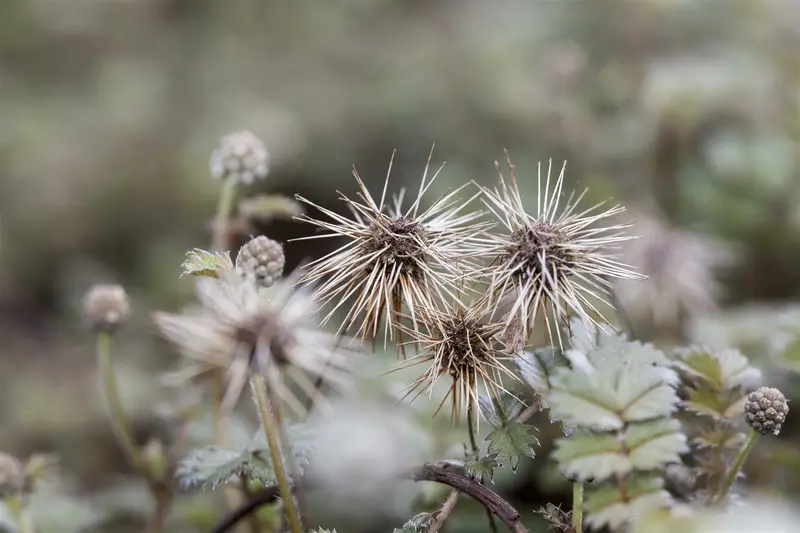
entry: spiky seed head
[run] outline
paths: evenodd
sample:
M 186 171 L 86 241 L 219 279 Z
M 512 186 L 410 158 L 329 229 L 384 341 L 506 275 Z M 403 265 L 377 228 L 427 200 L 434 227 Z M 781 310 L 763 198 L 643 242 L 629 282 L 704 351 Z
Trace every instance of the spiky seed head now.
M 11 455 L 0 452 L 0 500 L 4 499 L 10 496 L 22 493 L 25 489 L 27 484 L 25 467 L 20 461 Z
M 495 398 L 503 391 L 503 376 L 518 379 L 505 367 L 496 337 L 505 328 L 502 323 L 486 321 L 483 310 L 475 306 L 467 308 L 458 303 L 452 303 L 446 310 L 426 309 L 421 315 L 425 327 L 419 330 L 407 330 L 411 340 L 419 345 L 419 354 L 397 365 L 396 369 L 419 365 L 427 365 L 426 369 L 418 379 L 407 387 L 406 397 L 414 393 L 412 400 L 424 393 L 432 393 L 434 386 L 443 378 L 449 381 L 450 385 L 447 393 L 435 412 L 434 417 L 447 400 L 451 400 L 451 413 L 454 424 L 460 420 L 462 412 L 472 405 L 481 415 L 478 400 L 481 389 Z
M 268 383 L 293 411 L 305 416 L 306 406 L 297 395 L 298 391 L 314 402 L 324 403 L 324 398 L 316 393 L 315 380 L 324 378 L 327 383 L 341 389 L 347 384 L 347 373 L 355 353 L 338 346 L 333 336 L 318 329 L 312 319 L 315 306 L 311 290 L 296 287 L 297 275 L 279 280 L 272 288 L 268 299 L 262 295 L 252 278 L 243 278 L 226 270 L 217 278 L 197 278 L 199 306 L 180 315 L 156 313 L 154 319 L 163 336 L 174 345 L 184 357 L 183 365 L 171 377 L 171 381 L 179 383 L 209 375 L 213 371 L 224 371 L 228 386 L 223 401 L 223 409 L 230 410 L 236 404 L 252 372 L 263 372 Z
M 271 287 L 282 275 L 285 263 L 285 257 L 283 247 L 280 243 L 262 235 L 253 238 L 240 249 L 236 261 L 236 269 L 239 274 L 246 277 L 252 277 L 260 287 Z
M 83 312 L 91 328 L 97 332 L 106 332 L 110 333 L 116 330 L 118 326 L 126 320 L 130 312 L 130 303 L 127 295 L 123 287 L 119 285 L 98 284 L 93 286 L 86 294 L 83 299 Z
M 778 435 L 787 416 L 789 409 L 788 402 L 786 398 L 778 389 L 769 387 L 762 387 L 748 395 L 747 402 L 745 406 L 745 416 L 748 423 L 753 429 L 763 435 Z
M 439 174 L 442 167 L 429 178 L 430 153 L 417 196 L 407 209 L 403 207 L 404 189 L 394 199 L 393 206 L 388 206 L 386 195 L 392 162 L 389 167 L 381 196 L 378 201 L 373 198 L 355 168 L 353 173 L 360 190 L 358 201 L 339 194 L 352 213 L 351 219 L 316 205 L 301 197 L 297 199 L 323 212 L 331 221 L 317 220 L 304 215 L 297 218 L 330 232 L 308 238 L 344 237 L 348 241 L 339 249 L 307 266 L 302 282 L 319 283 L 316 296 L 321 305 L 334 304 L 322 323 L 328 321 L 340 308 L 347 306 L 347 312 L 339 331 L 356 327 L 355 336 L 377 338 L 379 326 L 384 325 L 384 347 L 392 339 L 402 339 L 401 316 L 404 305 L 413 330 L 417 328 L 419 310 L 454 296 L 457 292 L 456 282 L 469 264 L 467 243 L 485 230 L 487 225 L 475 223 L 482 213 L 462 213 L 472 199 L 462 203 L 456 197 L 463 187 L 442 196 L 426 209 L 421 206 L 422 198 Z
M 600 324 L 590 313 L 603 318 L 596 305 L 599 301 L 611 306 L 607 299 L 611 278 L 645 279 L 626 265 L 616 260 L 613 253 L 620 242 L 633 238 L 622 233 L 629 225 L 620 224 L 605 226 L 598 224 L 625 210 L 620 205 L 602 210 L 603 203 L 581 210 L 577 209 L 586 192 L 570 195 L 564 202 L 562 194 L 566 162 L 557 177 L 552 179 L 552 160 L 548 166 L 544 180 L 541 162 L 538 173 L 538 194 L 535 211 L 528 213 L 518 187 L 515 168 L 506 154 L 510 173 L 510 183 L 500 174 L 500 187 L 493 190 L 484 188 L 484 202 L 504 226 L 504 232 L 483 240 L 476 253 L 491 261 L 490 266 L 481 272 L 489 281 L 486 304 L 494 315 L 504 312 L 509 325 L 518 317 L 524 326 L 526 341 L 539 312 L 545 316 L 551 338 L 555 335 L 561 342 L 560 325 L 569 326 L 569 315 L 573 313 L 586 323 Z M 550 323 L 550 310 L 557 323 Z
M 263 142 L 251 131 L 244 130 L 231 133 L 222 137 L 217 148 L 212 152 L 209 165 L 210 171 L 213 177 L 222 180 L 232 179 L 248 184 L 258 179 L 266 178 L 269 168 L 269 154 Z

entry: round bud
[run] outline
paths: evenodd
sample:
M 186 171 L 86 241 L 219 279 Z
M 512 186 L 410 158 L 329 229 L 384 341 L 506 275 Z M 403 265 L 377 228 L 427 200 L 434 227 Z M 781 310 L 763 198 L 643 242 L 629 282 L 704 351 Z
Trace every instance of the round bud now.
M 788 402 L 784 395 L 777 388 L 766 387 L 762 387 L 748 395 L 747 402 L 745 405 L 745 418 L 749 425 L 756 431 L 763 435 L 773 434 L 778 435 L 789 411 Z
M 130 304 L 126 293 L 123 287 L 119 285 L 94 285 L 83 298 L 83 312 L 93 330 L 100 332 L 113 332 L 128 316 L 130 312 Z
M 250 131 L 239 131 L 223 136 L 220 140 L 219 146 L 212 152 L 209 165 L 211 175 L 218 179 L 231 179 L 250 184 L 256 179 L 264 179 L 268 174 L 269 154 L 263 142 Z
M 265 236 L 259 236 L 252 239 L 241 248 L 236 259 L 236 269 L 241 276 L 254 279 L 257 284 L 263 287 L 270 287 L 279 279 L 283 272 L 285 261 L 285 255 L 281 244 Z

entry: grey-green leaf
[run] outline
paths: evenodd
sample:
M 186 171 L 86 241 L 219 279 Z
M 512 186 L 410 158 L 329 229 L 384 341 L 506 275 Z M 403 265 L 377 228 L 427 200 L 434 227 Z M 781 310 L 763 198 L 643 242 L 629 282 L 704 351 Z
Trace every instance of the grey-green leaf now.
M 625 523 L 649 510 L 668 505 L 671 496 L 663 488 L 663 481 L 657 476 L 631 476 L 626 479 L 624 488 L 620 485 L 614 485 L 602 487 L 589 493 L 585 501 L 584 507 L 587 513 L 586 522 L 592 529 L 600 529 L 607 526 L 614 531 L 619 530 Z
M 507 460 L 512 470 L 516 470 L 521 458 L 526 457 L 533 458 L 535 454 L 534 449 L 534 445 L 539 446 L 539 441 L 532 433 L 534 428 L 528 425 L 515 423 L 503 428 L 496 429 L 486 437 L 489 442 L 488 451 L 490 455 L 494 455 L 501 459 Z
M 232 261 L 227 253 L 213 252 L 200 249 L 195 249 L 187 252 L 185 260 L 182 264 L 182 272 L 181 277 L 186 275 L 212 277 L 219 277 L 220 271 L 233 269 L 233 265 Z
M 480 483 L 490 482 L 493 481 L 494 469 L 501 466 L 501 464 L 493 455 L 488 455 L 472 461 L 468 461 L 464 466 L 466 474 Z

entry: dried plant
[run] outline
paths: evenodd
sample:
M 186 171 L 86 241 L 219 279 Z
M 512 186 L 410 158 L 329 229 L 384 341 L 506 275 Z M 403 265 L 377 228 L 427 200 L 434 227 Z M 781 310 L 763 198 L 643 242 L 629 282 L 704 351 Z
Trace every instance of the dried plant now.
M 330 232 L 309 239 L 344 237 L 348 242 L 338 249 L 309 265 L 302 281 L 306 283 L 320 283 L 316 290 L 316 297 L 323 305 L 334 304 L 323 320 L 324 325 L 339 309 L 347 309 L 339 332 L 358 326 L 355 336 L 377 338 L 380 325 L 385 324 L 384 345 L 402 333 L 400 314 L 407 308 L 413 330 L 417 330 L 420 309 L 435 307 L 440 302 L 458 298 L 456 284 L 463 276 L 468 247 L 467 243 L 487 227 L 475 222 L 482 214 L 475 212 L 464 212 L 472 199 L 462 202 L 457 198 L 464 186 L 442 196 L 426 208 L 422 204 L 423 198 L 441 172 L 443 165 L 429 178 L 431 151 L 416 198 L 407 208 L 403 207 L 404 189 L 395 197 L 391 206 L 387 204 L 387 192 L 394 153 L 379 201 L 375 200 L 354 167 L 353 174 L 359 187 L 358 199 L 354 200 L 341 193 L 340 198 L 351 212 L 351 219 L 317 205 L 302 197 L 297 199 L 321 211 L 331 221 L 325 221 L 303 216 L 297 218 Z
M 513 302 L 505 318 L 508 325 L 519 316 L 526 331 L 525 339 L 534 327 L 538 313 L 542 313 L 547 321 L 551 340 L 556 336 L 561 344 L 560 327 L 569 324 L 569 316 L 572 311 L 586 324 L 597 323 L 596 316 L 603 317 L 596 306 L 597 302 L 607 302 L 606 295 L 611 286 L 609 278 L 642 279 L 641 275 L 616 259 L 612 252 L 618 244 L 633 237 L 623 234 L 630 225 L 620 224 L 599 227 L 595 225 L 623 212 L 624 208 L 619 205 L 604 209 L 605 201 L 581 211 L 578 207 L 586 192 L 562 199 L 566 162 L 551 186 L 552 160 L 548 166 L 544 184 L 541 162 L 538 167 L 536 210 L 533 214 L 528 212 L 518 187 L 515 167 L 506 153 L 511 182 L 507 183 L 500 170 L 500 187 L 493 190 L 484 188 L 484 202 L 500 221 L 506 232 L 483 239 L 476 253 L 491 260 L 491 264 L 480 272 L 489 282 L 487 306 L 497 313 L 506 297 Z M 551 323 L 548 306 L 552 307 L 555 323 Z

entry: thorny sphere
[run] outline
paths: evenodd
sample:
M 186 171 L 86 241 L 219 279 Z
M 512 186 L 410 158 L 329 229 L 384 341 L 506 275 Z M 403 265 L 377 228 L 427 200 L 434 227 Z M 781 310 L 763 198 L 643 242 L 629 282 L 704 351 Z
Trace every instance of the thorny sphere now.
M 209 166 L 212 176 L 218 179 L 233 179 L 248 184 L 258 179 L 264 179 L 268 174 L 269 154 L 264 144 L 256 135 L 249 131 L 240 131 L 226 135 L 220 139 L 220 144 L 212 153 Z
M 14 457 L 4 453 L 0 453 L 0 500 L 12 495 L 20 493 L 25 490 L 26 484 L 26 477 L 25 468 L 21 462 Z
M 784 422 L 789 410 L 788 402 L 784 395 L 776 388 L 762 387 L 749 394 L 745 408 L 745 416 L 748 423 L 753 429 L 763 435 L 778 435 Z
M 491 354 L 486 347 L 494 333 L 494 329 L 474 321 L 461 319 L 452 321 L 443 325 L 443 333 L 444 347 L 448 356 L 452 374 L 456 377 L 460 373 L 468 373 L 474 369 L 476 362 L 481 362 L 485 360 L 491 360 Z
M 92 287 L 83 298 L 83 311 L 92 329 L 98 332 L 113 332 L 128 316 L 130 312 L 130 305 L 127 294 L 121 285 L 104 285 L 100 284 Z
M 511 237 L 511 242 L 506 248 L 506 260 L 514 261 L 521 276 L 526 277 L 531 273 L 534 277 L 541 272 L 543 265 L 542 256 L 549 266 L 549 270 L 565 268 L 575 263 L 576 259 L 576 252 L 563 244 L 567 243 L 567 239 L 556 226 L 549 222 L 540 219 L 532 224 L 516 230 Z
M 258 286 L 270 287 L 279 279 L 283 272 L 285 263 L 285 257 L 282 245 L 276 241 L 262 235 L 252 239 L 241 248 L 236 260 L 236 269 L 239 274 L 245 277 L 252 277 Z
M 423 274 L 416 262 L 416 257 L 422 254 L 424 250 L 417 240 L 424 240 L 424 228 L 420 223 L 409 220 L 402 216 L 398 216 L 385 225 L 372 224 L 372 234 L 363 246 L 367 255 L 387 248 L 381 255 L 381 260 L 388 264 L 396 264 L 410 276 L 415 276 Z

